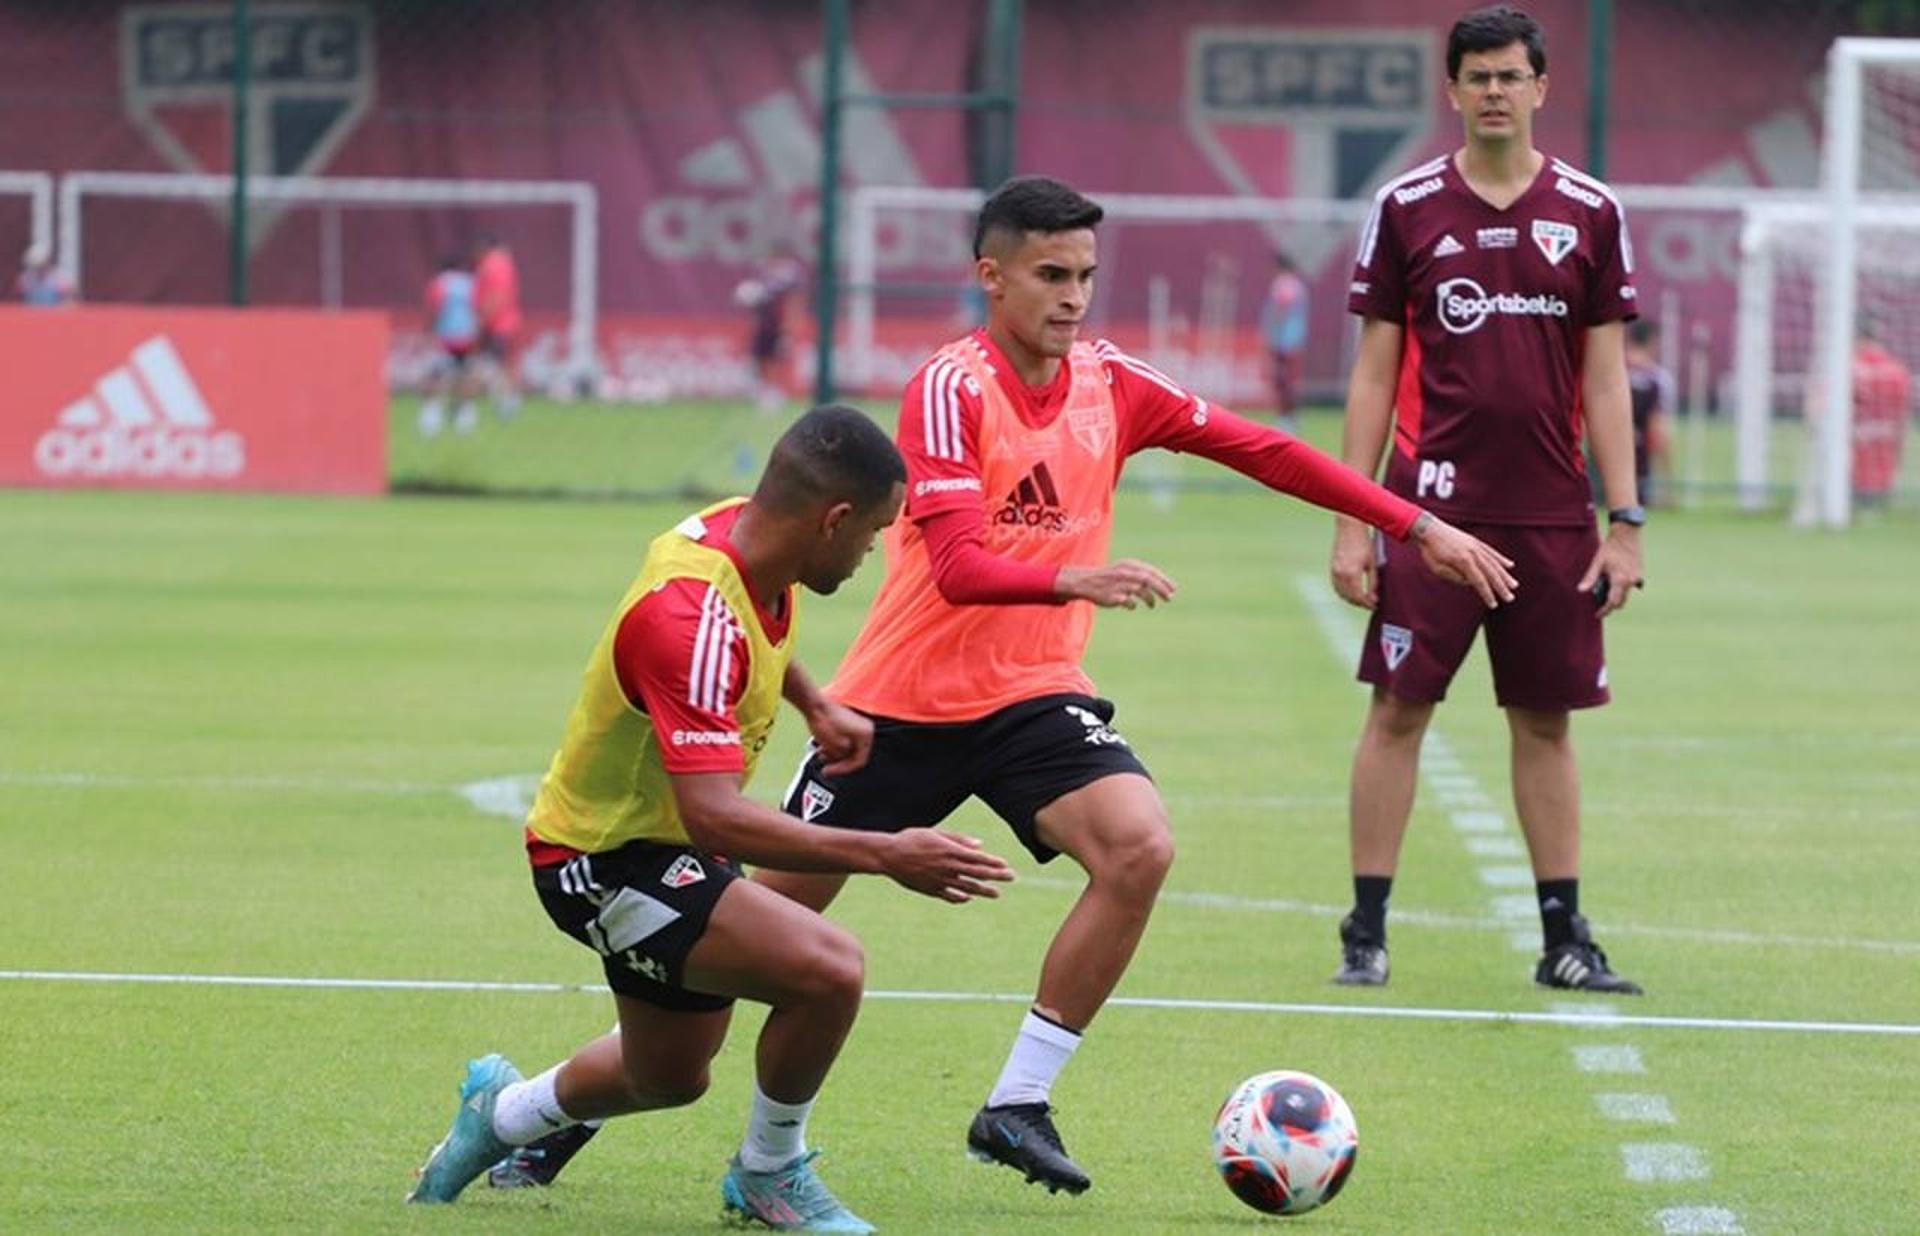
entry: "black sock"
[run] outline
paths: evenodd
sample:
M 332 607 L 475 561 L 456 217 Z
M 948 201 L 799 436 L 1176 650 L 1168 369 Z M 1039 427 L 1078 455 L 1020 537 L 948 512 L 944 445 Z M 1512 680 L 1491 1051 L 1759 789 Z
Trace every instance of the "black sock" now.
M 1571 924 L 1573 916 L 1578 913 L 1578 878 L 1536 882 L 1536 887 L 1542 923 L 1545 948 L 1550 950 L 1570 940 L 1572 935 Z
M 1353 877 L 1354 895 L 1354 915 L 1356 922 L 1363 932 L 1375 939 L 1384 941 L 1386 914 L 1393 878 L 1389 876 L 1357 876 Z

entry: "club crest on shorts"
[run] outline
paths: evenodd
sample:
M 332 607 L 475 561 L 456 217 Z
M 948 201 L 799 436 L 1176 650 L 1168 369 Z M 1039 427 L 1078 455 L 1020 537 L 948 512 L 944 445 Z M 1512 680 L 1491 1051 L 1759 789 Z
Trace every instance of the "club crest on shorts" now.
M 1413 640 L 1412 632 L 1407 628 L 1392 624 L 1383 624 L 1380 636 L 1380 646 L 1389 671 L 1397 670 L 1410 652 Z
M 1085 740 L 1088 744 L 1098 746 L 1127 746 L 1125 740 L 1094 712 L 1076 705 L 1066 705 L 1065 710 L 1079 721 L 1086 729 Z
M 1577 245 L 1578 233 L 1576 226 L 1552 220 L 1537 219 L 1532 221 L 1531 228 L 1532 239 L 1543 255 L 1555 266 Z
M 661 883 L 670 888 L 679 889 L 704 880 L 706 875 L 700 862 L 692 854 L 684 854 L 675 859 L 662 876 Z
M 810 781 L 804 787 L 801 800 L 801 819 L 812 822 L 830 808 L 834 800 L 834 794 L 816 782 Z

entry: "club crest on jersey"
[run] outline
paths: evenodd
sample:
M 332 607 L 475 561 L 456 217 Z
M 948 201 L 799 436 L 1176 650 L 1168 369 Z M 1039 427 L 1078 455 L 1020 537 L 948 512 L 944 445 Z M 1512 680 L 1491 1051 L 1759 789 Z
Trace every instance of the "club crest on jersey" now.
M 1109 406 L 1103 402 L 1095 405 L 1068 409 L 1068 426 L 1073 439 L 1093 457 L 1103 457 L 1115 431 Z
M 1573 225 L 1551 220 L 1535 219 L 1531 225 L 1532 239 L 1543 255 L 1556 267 L 1566 255 L 1571 252 L 1578 242 L 1578 229 Z
M 1413 640 L 1412 632 L 1407 628 L 1392 624 L 1383 624 L 1380 637 L 1380 646 L 1389 671 L 1397 670 L 1404 661 L 1410 652 Z
M 801 814 L 804 821 L 810 822 L 816 819 L 831 807 L 835 797 L 833 793 L 817 783 L 810 781 L 804 786 L 801 802 Z
M 670 888 L 679 889 L 703 881 L 706 877 L 704 870 L 697 858 L 690 854 L 684 854 L 675 859 L 662 876 L 661 883 Z

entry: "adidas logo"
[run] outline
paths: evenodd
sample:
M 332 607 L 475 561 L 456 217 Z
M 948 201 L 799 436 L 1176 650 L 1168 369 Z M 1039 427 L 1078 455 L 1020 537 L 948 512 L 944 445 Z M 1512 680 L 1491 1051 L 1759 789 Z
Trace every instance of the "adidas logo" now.
M 1068 526 L 1068 517 L 1062 506 L 1049 469 L 1045 461 L 1041 461 L 1006 497 L 993 519 L 993 523 L 1062 532 Z
M 1445 234 L 1434 247 L 1432 254 L 1435 259 L 1455 255 L 1464 252 L 1464 246 L 1450 234 Z
M 218 429 L 205 401 L 170 340 L 161 334 L 132 349 L 128 363 L 99 378 L 92 392 L 60 411 L 53 427 L 37 440 L 33 456 L 40 471 L 51 477 L 109 478 L 226 479 L 240 475 L 245 467 L 245 441 L 237 432 Z

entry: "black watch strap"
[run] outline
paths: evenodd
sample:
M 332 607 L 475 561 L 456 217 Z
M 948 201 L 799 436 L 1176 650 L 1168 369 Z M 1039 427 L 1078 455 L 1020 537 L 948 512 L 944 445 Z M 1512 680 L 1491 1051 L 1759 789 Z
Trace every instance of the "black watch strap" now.
M 1645 508 L 1636 504 L 1608 510 L 1607 517 L 1609 524 L 1620 523 L 1635 527 L 1643 527 L 1647 519 Z

